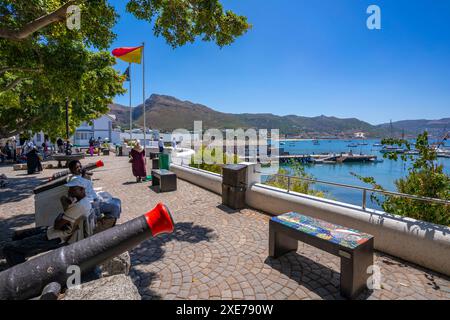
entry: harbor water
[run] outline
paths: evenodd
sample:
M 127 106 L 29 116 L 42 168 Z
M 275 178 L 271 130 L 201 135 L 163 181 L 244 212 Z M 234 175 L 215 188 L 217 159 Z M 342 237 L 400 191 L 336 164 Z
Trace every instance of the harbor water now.
M 407 176 L 410 165 L 410 161 L 384 159 L 379 146 L 374 146 L 374 144 L 380 143 L 380 140 L 355 140 L 351 141 L 347 140 L 320 140 L 318 143 L 311 140 L 289 140 L 280 142 L 280 148 L 292 155 L 303 155 L 329 153 L 346 153 L 351 151 L 355 154 L 361 154 L 374 155 L 383 162 L 363 162 L 327 164 L 306 164 L 302 165 L 307 173 L 311 175 L 316 179 L 331 182 L 371 188 L 371 186 L 361 181 L 356 177 L 351 174 L 353 173 L 365 177 L 373 177 L 379 185 L 389 191 L 397 191 L 395 184 L 396 180 Z M 362 191 L 340 187 L 331 186 L 320 184 L 314 184 L 313 189 L 325 192 L 327 198 L 356 205 L 361 206 L 362 202 Z M 443 164 L 445 173 L 450 174 L 450 158 L 438 158 L 437 162 Z M 375 208 L 379 208 L 379 206 L 370 200 L 370 194 L 367 194 L 367 201 L 368 207 Z M 291 173 L 293 173 L 289 164 L 280 165 Z M 356 147 L 348 147 L 353 144 L 363 143 L 368 145 L 359 145 Z M 269 177 L 263 177 L 264 180 Z

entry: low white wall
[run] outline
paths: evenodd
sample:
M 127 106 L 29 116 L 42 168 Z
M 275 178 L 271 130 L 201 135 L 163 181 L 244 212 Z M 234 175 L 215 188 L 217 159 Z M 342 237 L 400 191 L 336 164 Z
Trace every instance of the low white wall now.
M 444 274 L 450 275 L 450 228 L 408 218 L 393 215 L 370 209 L 364 210 L 360 207 L 344 203 L 292 192 L 288 193 L 284 190 L 257 183 L 253 183 L 246 192 L 246 203 L 250 207 L 275 215 L 293 211 L 298 212 L 333 223 L 356 229 L 371 234 L 375 237 L 375 249 L 392 255 Z M 223 179 L 220 175 L 201 170 L 176 165 L 172 165 L 171 170 L 176 173 L 178 177 L 220 195 L 222 190 L 221 185 Z
M 260 184 L 253 184 L 246 193 L 246 201 L 249 206 L 272 214 L 280 214 L 292 211 L 301 213 L 333 223 L 356 229 L 373 235 L 375 239 L 375 249 L 445 274 L 450 276 L 450 228 L 420 221 L 409 218 L 391 215 L 384 212 L 373 210 L 364 210 L 360 207 L 348 204 L 292 192 L 288 193 L 284 190 Z
M 176 173 L 178 178 L 185 180 L 191 183 L 211 191 L 217 194 L 221 195 L 222 191 L 222 175 L 216 174 L 206 171 L 173 164 L 171 164 L 170 169 L 172 172 Z

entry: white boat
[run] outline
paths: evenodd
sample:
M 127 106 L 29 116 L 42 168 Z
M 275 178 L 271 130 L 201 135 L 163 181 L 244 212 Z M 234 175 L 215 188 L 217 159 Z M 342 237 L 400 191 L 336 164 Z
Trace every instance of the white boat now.
M 385 146 L 379 151 L 382 153 L 396 153 L 400 154 L 405 152 L 405 149 L 399 147 L 391 146 Z

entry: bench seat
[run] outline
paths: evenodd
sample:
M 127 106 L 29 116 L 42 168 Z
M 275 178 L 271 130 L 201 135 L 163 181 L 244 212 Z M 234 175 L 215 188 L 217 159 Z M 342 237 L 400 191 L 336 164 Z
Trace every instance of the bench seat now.
M 298 241 L 301 241 L 341 258 L 341 295 L 348 298 L 354 298 L 366 288 L 369 277 L 368 268 L 373 266 L 373 243 L 374 239 L 372 235 L 304 215 L 294 212 L 290 212 L 271 219 L 269 225 L 269 256 L 277 258 L 284 254 L 298 249 Z

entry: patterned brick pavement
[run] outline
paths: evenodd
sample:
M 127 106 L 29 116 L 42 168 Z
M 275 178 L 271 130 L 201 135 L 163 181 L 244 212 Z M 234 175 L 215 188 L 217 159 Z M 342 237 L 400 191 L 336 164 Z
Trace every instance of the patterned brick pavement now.
M 144 299 L 342 299 L 339 293 L 339 259 L 315 248 L 300 243 L 298 252 L 288 254 L 277 260 L 268 258 L 268 226 L 269 216 L 255 210 L 247 209 L 236 212 L 222 206 L 220 197 L 184 181 L 178 180 L 178 192 L 158 194 L 149 189 L 150 183 L 135 184 L 127 158 L 111 157 L 102 157 L 107 167 L 95 171 L 94 179 L 95 187 L 100 187 L 123 200 L 122 222 L 144 214 L 159 202 L 164 202 L 170 209 L 176 223 L 175 233 L 146 241 L 130 252 L 132 259 L 131 275 Z M 375 260 L 382 272 L 382 289 L 362 294 L 358 299 L 450 299 L 450 279 L 384 254 L 377 253 Z M 14 230 L 34 226 L 34 206 L 31 189 L 56 171 L 47 169 L 43 174 L 27 176 L 25 171 L 14 172 L 9 167 L 0 167 L 0 174 L 5 173 L 10 179 L 10 188 L 0 190 L 0 248 L 8 240 Z M 4 262 L 0 255 L 0 269 Z M 89 157 L 84 163 L 90 162 Z

